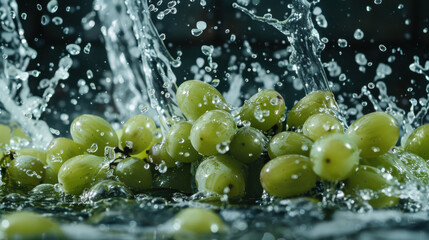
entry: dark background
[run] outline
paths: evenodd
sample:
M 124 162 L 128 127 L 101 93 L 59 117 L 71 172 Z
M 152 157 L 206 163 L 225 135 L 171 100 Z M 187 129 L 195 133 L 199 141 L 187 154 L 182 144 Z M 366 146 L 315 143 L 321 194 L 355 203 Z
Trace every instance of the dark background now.
M 422 66 L 429 57 L 429 33 L 425 33 L 425 28 L 429 28 L 429 0 L 383 0 L 381 4 L 375 4 L 373 0 L 339 0 L 333 1 L 323 0 L 315 6 L 320 7 L 328 23 L 327 29 L 315 25 L 321 36 L 329 40 L 322 54 L 322 62 L 337 61 L 348 80 L 340 82 L 338 77 L 329 77 L 330 81 L 341 85 L 341 90 L 335 94 L 352 93 L 359 93 L 362 86 L 374 81 L 378 64 L 383 62 L 392 68 L 392 74 L 383 79 L 388 87 L 388 93 L 398 99 L 398 104 L 405 109 L 409 109 L 409 99 L 413 97 L 418 98 L 426 96 L 425 88 L 427 83 L 424 76 L 412 72 L 408 69 L 415 55 L 419 56 Z M 32 61 L 27 69 L 36 69 L 42 72 L 41 77 L 31 79 L 30 83 L 34 89 L 35 94 L 43 93 L 37 86 L 39 81 L 44 78 L 51 77 L 56 69 L 59 59 L 67 53 L 64 47 L 80 38 L 82 50 L 88 42 L 92 45 L 90 54 L 81 54 L 73 57 L 74 61 L 70 78 L 63 82 L 63 87 L 58 87 L 47 112 L 44 116 L 54 128 L 62 130 L 62 134 L 67 135 L 67 125 L 78 113 L 89 112 L 101 114 L 109 108 L 114 109 L 112 105 L 99 103 L 92 101 L 97 93 L 111 90 L 98 83 L 99 79 L 108 76 L 109 67 L 97 16 L 95 26 L 89 30 L 84 30 L 80 20 L 92 10 L 92 0 L 59 1 L 59 10 L 53 14 L 48 12 L 46 8 L 48 0 L 36 1 L 18 0 L 19 12 L 28 14 L 26 20 L 21 19 L 28 42 L 39 54 L 36 60 Z M 232 55 L 236 55 L 239 63 L 246 63 L 246 69 L 244 75 L 250 82 L 246 84 L 249 94 L 255 91 L 254 86 L 261 87 L 252 83 L 257 74 L 247 71 L 252 62 L 259 62 L 263 68 L 279 75 L 283 86 L 276 88 L 283 93 L 289 110 L 297 99 L 304 95 L 304 91 L 296 91 L 291 86 L 290 79 L 291 75 L 283 75 L 286 69 L 278 66 L 278 60 L 273 58 L 273 53 L 288 46 L 285 36 L 273 28 L 265 24 L 253 21 L 247 16 L 232 7 L 232 0 L 207 0 L 207 5 L 204 9 L 197 0 L 193 2 L 182 0 L 177 6 L 178 13 L 167 15 L 162 21 L 156 19 L 156 13 L 152 16 L 159 32 L 166 35 L 165 43 L 173 56 L 180 50 L 183 54 L 181 67 L 174 70 L 179 83 L 194 76 L 189 72 L 197 57 L 207 58 L 201 53 L 201 45 L 223 46 L 222 56 L 214 59 L 219 65 L 218 71 L 208 75 L 225 80 L 228 71 L 228 61 Z M 259 16 L 270 11 L 275 18 L 282 19 L 289 10 L 286 5 L 291 1 L 261 0 L 257 6 L 250 1 L 248 8 L 256 10 Z M 83 79 L 88 83 L 93 83 L 98 87 L 82 97 L 77 91 L 78 79 Z M 366 72 L 362 74 L 355 60 L 356 53 L 364 53 L 372 66 L 366 66 Z M 191 35 L 191 30 L 199 20 L 204 20 L 208 26 L 202 35 L 197 37 Z M 255 60 L 243 53 L 243 40 L 249 41 L 253 52 L 259 56 Z M 364 32 L 364 37 L 361 41 L 354 39 L 353 34 L 358 27 Z M 341 49 L 337 43 L 339 38 L 346 39 L 349 46 Z M 52 18 L 56 16 L 61 16 L 64 22 L 60 25 L 52 24 Z M 51 20 L 45 27 L 40 23 L 43 15 L 49 16 Z M 87 79 L 86 72 L 90 68 L 94 74 L 94 79 Z M 238 38 L 235 42 L 229 42 L 232 33 Z M 388 49 L 383 53 L 379 48 L 380 43 Z M 166 9 L 168 1 L 164 1 L 159 8 Z M 77 105 L 70 104 L 70 99 L 76 99 Z M 226 82 L 222 80 L 219 89 L 223 89 Z M 42 5 L 42 10 L 37 10 L 37 4 Z M 390 56 L 396 59 L 392 62 L 388 62 Z M 403 8 L 398 7 L 402 3 Z

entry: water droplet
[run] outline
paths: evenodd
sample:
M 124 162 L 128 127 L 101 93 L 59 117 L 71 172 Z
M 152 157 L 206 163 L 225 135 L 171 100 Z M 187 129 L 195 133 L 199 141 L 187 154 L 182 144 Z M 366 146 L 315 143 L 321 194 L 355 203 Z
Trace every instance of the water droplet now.
M 382 0 L 374 0 L 374 3 L 378 5 L 382 3 Z
M 94 78 L 93 77 L 93 73 L 92 70 L 87 70 L 86 75 L 87 73 L 87 78 L 90 79 Z
M 55 25 L 61 25 L 63 23 L 63 19 L 60 17 L 57 16 L 53 18 L 52 21 Z
M 191 28 L 191 33 L 192 35 L 198 37 L 196 36 L 200 36 L 203 32 L 203 30 L 198 29 L 194 28 L 192 30 Z
M 328 23 L 324 15 L 320 14 L 322 15 L 317 15 L 316 18 L 316 23 L 322 28 L 326 28 L 328 27 Z
M 80 53 L 81 49 L 82 48 L 78 45 L 76 44 L 69 44 L 66 46 L 66 50 L 72 55 L 78 55 Z
M 207 28 L 207 25 L 205 21 L 198 21 L 196 24 L 197 29 L 204 30 Z
M 50 19 L 48 15 L 43 15 L 41 18 L 41 23 L 44 27 L 45 26 L 50 22 Z
M 356 63 L 362 66 L 367 64 L 368 61 L 367 60 L 365 54 L 361 53 L 357 53 L 355 56 L 355 59 Z
M 25 20 L 27 19 L 27 14 L 26 13 L 22 13 L 21 16 L 22 19 Z
M 381 44 L 379 46 L 380 51 L 385 52 L 387 49 L 385 45 Z
M 363 39 L 364 35 L 364 32 L 360 29 L 356 29 L 354 33 L 354 37 L 356 40 L 360 40 Z
M 338 46 L 342 48 L 346 48 L 348 45 L 348 44 L 347 40 L 343 39 L 338 39 L 337 44 L 338 42 Z
M 47 8 L 50 13 L 55 13 L 58 9 L 58 4 L 57 0 L 52 0 L 47 4 Z
M 91 43 L 88 43 L 84 48 L 83 52 L 86 54 L 89 54 L 91 49 Z

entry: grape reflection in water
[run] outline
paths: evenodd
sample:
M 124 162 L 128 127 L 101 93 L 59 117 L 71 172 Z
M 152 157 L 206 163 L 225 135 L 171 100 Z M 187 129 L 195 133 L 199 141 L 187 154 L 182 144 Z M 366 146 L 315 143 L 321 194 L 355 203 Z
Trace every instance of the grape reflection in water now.
M 372 38 L 364 23 L 359 26 L 359 18 L 371 17 L 378 11 L 393 12 L 404 24 L 403 40 L 414 41 L 407 28 L 411 17 L 404 10 L 426 3 L 391 3 L 376 1 L 365 4 L 346 1 L 337 5 L 342 15 L 351 15 L 357 28 L 346 30 L 338 26 L 333 32 L 326 32 L 337 25 L 334 12 L 318 1 L 310 3 L 305 0 L 281 1 L 276 7 L 261 1 L 240 0 L 235 2 L 225 1 L 221 4 L 208 1 L 141 1 L 97 0 L 89 7 L 53 1 L 26 6 L 24 1 L 1 0 L 1 41 L 0 122 L 12 126 L 15 141 L 11 142 L 10 148 L 28 147 L 45 148 L 54 136 L 67 136 L 67 127 L 77 114 L 95 111 L 117 126 L 131 116 L 140 113 L 159 116 L 158 124 L 166 130 L 175 120 L 183 118 L 175 101 L 175 88 L 185 79 L 196 79 L 207 82 L 221 90 L 229 103 L 236 107 L 260 88 L 277 89 L 287 99 L 289 108 L 305 92 L 322 89 L 334 91 L 347 123 L 369 111 L 387 111 L 399 120 L 404 138 L 418 125 L 427 121 L 426 114 L 428 106 L 426 82 L 427 66 L 421 66 L 421 59 L 427 59 L 419 49 L 409 53 L 394 43 Z M 366 206 L 358 206 L 345 198 L 342 191 L 331 192 L 328 185 L 320 205 L 307 199 L 275 200 L 265 195 L 255 204 L 217 208 L 223 219 L 231 226 L 229 238 L 257 239 L 287 236 L 302 238 L 369 237 L 390 237 L 396 231 L 404 231 L 408 239 L 416 236 L 412 230 L 426 224 L 428 189 L 416 184 L 397 186 L 390 191 L 401 191 L 403 201 L 398 209 L 372 211 Z M 138 195 L 133 200 L 111 199 L 96 201 L 83 200 L 84 210 L 77 204 L 80 200 L 66 198 L 61 201 L 54 195 L 52 201 L 44 201 L 31 194 L 0 194 L 2 210 L 9 211 L 23 207 L 54 215 L 63 222 L 63 228 L 70 237 L 76 239 L 86 237 L 103 238 L 107 232 L 118 239 L 153 238 L 155 232 L 162 238 L 163 223 L 182 207 L 189 206 L 217 207 L 200 201 L 200 195 L 191 196 L 164 191 Z M 30 18 L 40 21 L 41 26 L 57 27 L 64 42 L 54 47 L 59 52 L 40 51 L 44 36 L 29 37 L 25 26 Z M 395 86 L 391 81 L 399 75 L 405 91 L 393 97 L 390 93 Z M 225 10 L 237 20 L 215 19 Z M 101 44 L 84 38 L 86 34 L 104 38 Z M 335 205 L 341 208 L 333 213 L 325 210 Z M 28 135 L 28 139 L 19 137 L 20 128 Z M 107 55 L 105 61 L 97 56 L 101 51 Z M 70 91 L 70 99 L 65 100 L 61 95 Z M 417 29 L 425 40 L 425 28 Z M 406 70 L 397 64 L 402 57 Z M 222 35 L 220 39 L 205 37 L 210 35 Z M 42 66 L 42 58 L 53 58 Z M 380 19 L 380 29 L 387 23 Z M 67 23 L 67 15 L 75 16 Z M 370 45 L 364 55 L 364 45 Z M 21 12 L 21 6 L 30 10 Z M 357 12 L 348 11 L 348 6 Z M 380 59 L 373 55 L 384 55 Z M 95 61 L 82 60 L 87 57 Z M 353 64 L 346 64 L 352 58 Z

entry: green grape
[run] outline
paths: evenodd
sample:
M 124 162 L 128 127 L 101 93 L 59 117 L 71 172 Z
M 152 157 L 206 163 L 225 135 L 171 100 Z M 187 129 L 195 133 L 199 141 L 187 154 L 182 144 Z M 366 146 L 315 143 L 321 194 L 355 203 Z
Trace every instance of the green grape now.
M 364 158 L 360 159 L 360 164 L 365 165 L 371 166 L 390 174 L 398 180 L 399 182 L 404 183 L 411 180 L 409 179 L 414 179 L 413 175 L 400 159 L 398 155 L 393 153 L 388 152 L 374 158 Z
M 47 158 L 46 156 L 47 165 L 51 167 L 57 173 L 64 162 L 73 157 L 79 155 L 83 154 L 85 150 L 83 147 L 72 140 L 67 138 L 57 138 L 52 140 L 46 151 Z
M 394 147 L 399 137 L 399 127 L 397 122 L 395 118 L 388 114 L 383 112 L 372 112 L 374 113 L 367 114 L 354 121 L 347 131 L 346 133 L 357 145 L 361 151 L 360 154 L 361 157 L 375 157 L 385 153 L 389 151 L 393 147 Z
M 19 125 L 18 123 L 14 122 L 10 124 L 9 124 L 11 131 L 11 139 L 17 140 L 24 139 L 30 141 L 31 141 L 31 138 L 27 136 L 27 135 L 22 129 Z
M 13 186 L 18 186 L 24 188 L 32 188 L 43 182 L 45 175 L 46 171 L 43 163 L 39 159 L 32 156 L 20 155 L 13 159 L 10 163 L 7 169 L 7 174 Z
M 245 192 L 245 178 L 243 166 L 240 162 L 227 155 L 217 155 L 205 158 L 198 167 L 196 171 L 195 178 L 196 184 L 200 192 L 205 192 L 216 193 L 221 195 L 225 193 L 227 194 L 229 198 L 235 198 L 243 196 Z
M 191 129 L 190 135 L 190 139 L 193 147 L 200 153 L 204 155 L 214 155 L 220 153 L 224 153 L 228 150 L 228 146 L 232 138 L 237 130 L 236 123 L 233 118 L 231 114 L 225 111 L 221 110 L 213 110 L 208 112 L 207 112 L 195 121 Z M 222 147 L 223 144 L 226 147 Z
M 415 129 L 407 139 L 403 148 L 407 151 L 418 155 L 424 158 L 425 159 L 429 159 L 429 124 L 425 124 Z
M 347 180 L 345 186 L 345 192 L 349 193 L 353 193 L 358 192 L 364 190 L 369 190 L 373 193 L 369 195 L 372 197 L 368 202 L 372 207 L 377 208 L 383 208 L 396 206 L 399 200 L 399 198 L 393 195 L 389 196 L 382 192 L 382 190 L 392 186 L 393 182 L 392 180 L 388 180 L 389 177 L 385 177 L 384 174 L 377 169 L 370 166 L 360 165 Z M 365 193 L 367 199 L 369 194 Z
M 135 157 L 142 159 L 149 159 L 148 155 L 151 149 L 155 144 L 160 143 L 162 142 L 163 138 L 162 132 L 160 128 L 158 128 L 153 131 L 153 136 L 152 141 L 148 147 L 143 151 L 137 154 L 133 155 L 130 156 Z
M 58 183 L 58 172 L 54 170 L 55 169 L 50 166 L 45 166 L 45 175 L 43 183 L 51 184 L 55 184 Z
M 277 157 L 265 164 L 260 173 L 260 179 L 262 186 L 270 195 L 278 197 L 288 197 L 304 193 L 315 187 L 317 179 L 316 174 L 312 171 L 310 159 L 306 156 L 291 154 L 293 155 L 285 155 Z
M 72 122 L 70 131 L 73 141 L 83 146 L 84 150 L 88 151 L 91 155 L 92 154 L 100 156 L 104 156 L 105 147 L 118 147 L 118 138 L 114 130 L 107 121 L 100 117 L 93 115 L 88 114 L 84 114 L 79 116 Z
M 308 138 L 300 133 L 285 131 L 277 134 L 271 139 L 268 145 L 268 153 L 270 158 L 272 159 L 282 155 L 295 154 L 306 156 L 309 156 L 310 151 L 313 145 L 313 141 Z
M 15 153 L 19 156 L 24 156 L 24 155 L 28 156 L 32 156 L 38 159 L 45 165 L 47 164 L 47 154 L 45 151 L 37 149 L 29 148 L 23 148 L 25 149 L 16 150 Z
M 332 92 L 328 91 L 315 91 L 310 93 L 300 100 L 294 106 L 288 114 L 287 119 L 287 124 L 291 127 L 295 129 L 301 128 L 307 119 L 312 115 L 319 113 L 323 113 L 334 114 L 334 110 L 338 108 Z
M 182 163 L 174 168 L 169 168 L 165 169 L 161 168 L 154 172 L 154 177 L 153 186 L 156 188 L 163 188 L 172 189 L 183 192 L 188 193 L 193 193 L 191 186 L 193 180 L 193 176 L 191 173 L 191 164 Z
M 11 131 L 10 127 L 6 125 L 0 124 L 0 146 L 4 146 L 5 144 L 9 144 L 11 137 Z
M 311 116 L 306 120 L 303 126 L 302 130 L 304 135 L 315 141 L 319 138 L 328 134 L 337 133 L 344 133 L 343 127 L 340 121 L 332 115 L 324 113 L 319 113 Z
M 190 132 L 191 132 L 192 124 L 188 122 L 180 122 L 175 124 L 170 128 L 166 134 L 165 141 L 165 147 L 169 155 L 174 159 L 178 161 L 188 163 L 200 160 L 202 156 L 194 149 L 189 138 Z
M 132 191 L 136 193 L 140 193 L 151 188 L 152 184 L 152 174 L 149 168 L 149 164 L 147 164 L 144 160 L 133 157 L 129 157 L 119 162 L 114 171 L 114 175 L 118 177 L 119 180 L 129 187 Z
M 114 198 L 117 197 L 125 198 L 129 199 L 133 197 L 134 195 L 128 188 L 124 183 L 112 180 L 102 180 L 90 188 L 86 194 L 85 193 L 84 199 L 91 201 L 98 201 L 102 199 Z
M 63 190 L 67 193 L 75 195 L 80 195 L 87 188 L 88 188 L 100 179 L 106 178 L 107 174 L 107 170 L 104 165 L 104 158 L 99 156 L 91 155 L 78 155 L 67 160 L 61 167 L 58 174 L 58 181 Z
M 249 163 L 253 162 L 260 157 L 264 149 L 266 141 L 265 136 L 258 130 L 254 128 L 250 127 L 244 127 L 239 129 L 233 138 L 230 145 L 230 154 L 236 159 L 244 163 Z
M 359 163 L 359 150 L 356 144 L 347 136 L 343 134 L 330 134 L 318 139 L 314 144 L 310 153 L 310 158 L 313 165 L 313 170 L 320 178 L 330 181 L 338 181 L 343 180 L 350 176 Z
M 1 220 L 0 231 L 3 235 L 4 239 L 65 239 L 65 236 L 60 227 L 58 223 L 53 220 L 49 218 L 36 213 L 25 211 L 18 211 L 3 216 Z
M 177 90 L 176 98 L 179 107 L 187 119 L 194 121 L 196 120 L 207 111 L 216 110 L 214 109 L 228 110 L 228 106 L 221 93 L 215 88 L 209 84 L 196 80 L 188 80 L 181 84 Z
M 208 234 L 221 232 L 225 231 L 226 227 L 223 222 L 221 218 L 215 213 L 209 209 L 199 208 L 189 208 L 181 210 L 178 214 L 177 213 L 174 217 L 167 225 L 168 225 L 170 229 L 173 228 L 174 232 L 181 234 Z
M 280 120 L 283 116 L 285 112 L 285 103 L 283 98 L 277 91 L 271 90 L 262 90 L 255 94 L 250 99 L 245 102 L 239 113 L 241 121 L 245 121 L 249 122 L 252 127 L 265 131 L 269 130 L 269 129 L 278 124 Z
M 157 129 L 155 124 L 153 120 L 149 117 L 144 115 L 137 115 L 130 118 L 124 125 L 121 138 L 120 139 L 120 144 L 121 148 L 131 155 L 138 154 L 145 150 L 151 143 L 153 139 L 153 132 Z
M 157 143 L 152 146 L 152 147 L 149 152 L 149 153 L 148 157 L 150 162 L 156 165 L 164 165 L 169 168 L 173 168 L 176 167 L 176 161 L 167 152 L 165 143 Z

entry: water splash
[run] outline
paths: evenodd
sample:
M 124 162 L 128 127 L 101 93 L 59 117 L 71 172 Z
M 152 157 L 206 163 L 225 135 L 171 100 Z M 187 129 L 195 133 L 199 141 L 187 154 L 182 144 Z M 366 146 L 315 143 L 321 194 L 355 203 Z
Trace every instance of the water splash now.
M 36 51 L 29 47 L 24 35 L 19 16 L 18 7 L 16 1 L 12 0 L 0 0 L 0 10 L 6 14 L 1 14 L 0 39 L 1 58 L 0 59 L 0 90 L 3 94 L 0 94 L 0 121 L 6 123 L 18 122 L 19 124 L 26 132 L 33 141 L 33 144 L 38 147 L 46 147 L 52 138 L 48 125 L 39 119 L 53 93 L 51 89 L 44 92 L 43 98 L 31 96 L 28 84 L 28 79 L 30 75 L 26 70 L 28 64 L 31 59 L 35 59 L 37 55 Z
M 290 61 L 299 78 L 303 81 L 306 93 L 318 90 L 330 90 L 325 71 L 320 60 L 320 55 L 325 46 L 325 44 L 320 41 L 319 35 L 312 22 L 310 9 L 311 5 L 307 0 L 294 0 L 292 6 L 292 10 L 288 18 L 282 21 L 271 17 L 261 17 L 256 15 L 244 7 L 236 3 L 233 3 L 233 7 L 238 9 L 250 16 L 254 20 L 266 23 L 274 27 L 286 36 L 293 50 L 290 57 Z

